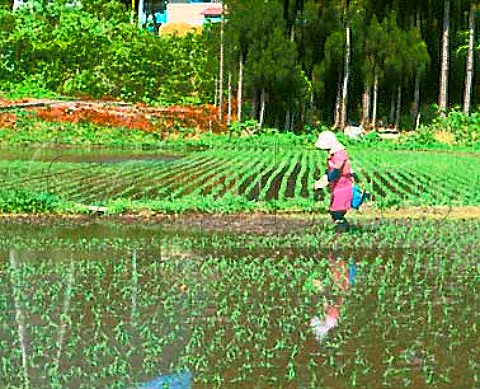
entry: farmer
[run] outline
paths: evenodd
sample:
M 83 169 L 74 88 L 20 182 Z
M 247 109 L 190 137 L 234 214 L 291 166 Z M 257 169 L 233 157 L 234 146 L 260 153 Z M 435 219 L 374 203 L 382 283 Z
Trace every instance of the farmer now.
M 317 190 L 330 186 L 331 197 L 329 210 L 337 231 L 347 231 L 348 225 L 345 216 L 347 212 L 351 207 L 353 192 L 353 177 L 348 156 L 343 145 L 337 139 L 334 133 L 330 131 L 324 131 L 319 136 L 315 146 L 319 149 L 328 151 L 327 167 L 325 175 L 319 180 L 315 182 L 314 189 Z

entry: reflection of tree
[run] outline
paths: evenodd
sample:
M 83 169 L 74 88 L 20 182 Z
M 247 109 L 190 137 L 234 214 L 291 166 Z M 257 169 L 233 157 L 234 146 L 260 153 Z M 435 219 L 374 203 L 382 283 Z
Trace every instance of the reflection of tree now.
M 55 378 L 57 378 L 62 354 L 65 335 L 66 330 L 67 326 L 70 322 L 70 317 L 69 319 L 68 314 L 70 307 L 71 298 L 74 279 L 74 263 L 72 259 L 71 261 L 68 273 L 67 283 L 62 311 L 60 317 L 60 321 L 58 341 L 58 346 L 56 358 L 54 366 L 55 372 Z
M 133 364 L 135 360 L 141 360 L 139 349 L 142 343 L 141 336 L 137 329 L 140 327 L 140 320 L 141 316 L 139 310 L 138 304 L 139 284 L 138 286 L 139 276 L 137 265 L 138 264 L 137 257 L 137 249 L 134 247 L 131 260 L 130 296 L 131 300 L 130 319 L 130 330 L 128 331 L 130 335 L 129 349 L 126 353 L 130 353 L 132 357 L 130 361 L 130 365 L 133 370 L 142 367 L 140 366 L 134 366 Z M 133 376 L 133 371 L 131 373 Z
M 77 261 L 75 252 L 60 250 L 57 256 L 48 251 L 40 253 L 33 248 L 29 259 L 24 253 L 19 261 L 19 251 L 11 250 L 5 273 L 8 291 L 1 291 L 0 301 L 9 299 L 9 317 L 11 335 L 0 335 L 0 358 L 3 358 L 4 368 L 0 367 L 0 389 L 14 384 L 17 389 L 44 387 L 75 387 L 78 379 L 84 387 L 97 387 L 99 381 L 109 386 L 169 379 L 187 379 L 187 375 L 169 376 L 181 364 L 181 357 L 187 354 L 185 349 L 191 338 L 193 320 L 200 314 L 202 302 L 195 299 L 201 294 L 197 284 L 199 271 L 197 262 L 188 258 L 193 255 L 174 243 L 162 248 L 161 256 L 157 250 L 133 249 L 127 255 L 123 249 L 113 261 L 114 254 L 92 253 L 85 261 Z M 68 255 L 72 256 L 71 261 L 61 262 Z M 8 343 L 13 343 L 13 347 L 3 347 Z
M 22 294 L 20 287 L 20 278 L 18 261 L 16 257 L 16 251 L 12 248 L 9 253 L 10 269 L 10 277 L 13 289 L 14 302 L 15 308 L 15 319 L 17 326 L 18 336 L 20 344 L 22 357 L 23 375 L 24 388 L 29 388 L 28 361 L 27 341 L 25 323 L 25 315 L 21 308 Z

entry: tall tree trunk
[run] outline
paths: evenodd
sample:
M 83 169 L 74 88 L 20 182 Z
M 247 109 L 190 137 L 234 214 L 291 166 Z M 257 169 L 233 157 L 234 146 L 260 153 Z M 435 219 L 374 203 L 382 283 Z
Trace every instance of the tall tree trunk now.
M 291 127 L 291 114 L 290 107 L 288 107 L 286 112 L 285 119 L 285 124 L 284 126 L 286 131 L 290 131 Z
M 363 91 L 362 98 L 362 108 L 363 108 L 361 124 L 365 126 L 368 126 L 369 121 L 370 117 L 370 109 L 371 97 L 370 86 L 365 86 L 364 93 Z
M 450 0 L 444 0 L 443 30 L 442 34 L 441 67 L 441 71 L 439 93 L 439 108 L 441 115 L 445 115 L 447 107 L 448 99 L 448 82 L 449 60 L 449 46 L 450 24 Z
M 402 88 L 403 87 L 399 86 L 397 88 L 397 98 L 396 105 L 395 124 L 395 129 L 399 129 L 400 124 L 401 106 Z
M 337 88 L 337 93 L 334 110 L 334 128 L 336 128 L 340 127 L 341 115 L 341 106 L 342 94 L 341 81 L 339 80 Z
M 214 102 L 214 106 L 217 106 L 218 104 L 218 80 L 219 79 L 215 78 L 215 84 L 214 82 L 215 87 Z
M 260 113 L 259 124 L 260 128 L 263 128 L 264 122 L 265 111 L 266 101 L 265 91 L 266 90 L 262 89 L 260 99 Z
M 220 30 L 220 49 L 219 72 L 219 95 L 218 116 L 218 120 L 222 121 L 223 113 L 223 88 L 224 66 L 224 24 L 223 5 L 222 7 L 221 23 Z
M 373 97 L 372 116 L 372 123 L 371 121 L 372 128 L 376 128 L 377 122 L 376 124 L 377 116 L 377 111 L 378 91 L 378 76 L 376 72 L 375 72 L 374 76 L 373 91 Z
M 420 71 L 417 67 L 417 70 L 415 71 L 414 92 L 414 98 L 412 114 L 413 120 L 416 124 L 419 116 L 420 104 L 420 78 L 421 76 Z M 415 15 L 415 19 L 414 26 L 420 29 L 420 12 L 418 6 Z
M 310 93 L 310 100 L 309 105 L 308 116 L 307 121 L 309 125 L 313 125 L 313 119 L 315 103 L 315 95 L 313 87 L 312 86 Z
M 395 100 L 395 92 L 392 92 L 391 98 L 391 102 L 389 116 L 389 126 L 393 124 L 395 120 L 395 111 L 396 107 Z
M 346 125 L 347 121 L 347 114 L 348 92 L 349 70 L 350 65 L 351 45 L 351 41 L 350 22 L 348 14 L 348 5 L 346 11 L 345 31 L 345 35 L 346 41 L 345 45 L 344 72 L 344 77 L 343 81 L 341 102 L 340 111 L 341 114 L 340 119 L 340 129 L 343 130 Z
M 238 123 L 242 123 L 242 110 L 243 88 L 243 55 L 242 53 L 240 54 L 239 63 L 238 86 L 237 95 L 237 119 Z
M 131 0 L 131 9 L 130 22 L 133 26 L 135 23 L 135 0 Z
M 230 70 L 228 73 L 228 82 L 227 80 L 228 86 L 228 97 L 227 116 L 227 121 L 228 125 L 230 125 L 232 120 L 232 74 Z
M 12 6 L 13 10 L 19 9 L 18 8 L 23 5 L 23 1 L 21 0 L 14 0 L 13 3 L 13 8 Z
M 414 101 L 412 116 L 413 116 L 414 124 L 415 122 L 416 124 L 419 113 L 420 103 L 420 74 L 416 71 L 415 78 Z
M 475 4 L 473 0 L 470 6 L 469 23 L 469 44 L 467 57 L 466 68 L 466 74 L 464 96 L 464 100 L 463 111 L 466 115 L 470 113 L 470 108 L 472 85 L 473 76 L 474 60 L 474 51 L 475 29 Z
M 141 28 L 143 27 L 142 21 L 144 10 L 144 0 L 139 0 L 138 3 L 138 27 Z
M 255 90 L 253 94 L 252 102 L 251 107 L 252 107 L 251 111 L 251 115 L 255 120 L 259 120 L 259 114 L 258 116 L 259 108 L 258 110 L 259 102 L 259 91 L 257 90 Z

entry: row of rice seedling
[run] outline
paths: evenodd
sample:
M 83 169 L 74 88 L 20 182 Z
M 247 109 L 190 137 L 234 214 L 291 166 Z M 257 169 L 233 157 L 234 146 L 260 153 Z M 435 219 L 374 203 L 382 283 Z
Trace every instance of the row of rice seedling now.
M 281 180 L 285 179 L 285 174 L 288 170 L 291 165 L 295 166 L 296 154 L 289 154 L 283 158 L 275 164 L 268 176 L 264 176 L 262 181 L 259 181 L 259 186 L 252 191 L 249 195 L 252 199 L 264 201 L 272 199 L 276 196 L 278 197 L 278 186 L 274 184 L 275 179 Z M 268 192 L 271 192 L 269 197 L 267 198 Z
M 247 199 L 262 202 L 276 200 L 302 204 L 302 199 L 312 199 L 314 178 L 324 172 L 325 156 L 319 153 L 299 148 L 291 150 L 231 149 L 227 148 L 194 152 L 178 161 L 153 161 L 121 162 L 113 164 L 19 161 L 0 164 L 1 182 L 5 189 L 19 188 L 49 192 L 67 200 L 88 203 L 104 202 L 113 199 L 157 200 L 200 196 L 209 196 L 218 199 L 225 195 L 243 196 Z M 374 200 L 379 206 L 402 205 L 477 205 L 479 200 L 480 167 L 476 158 L 464 156 L 458 159 L 433 153 L 409 153 L 389 151 L 382 154 L 360 149 L 352 149 L 352 165 L 359 179 L 359 184 L 371 192 Z M 472 168 L 465 174 L 458 174 L 458 164 Z
M 278 199 L 281 198 L 293 197 L 293 192 L 296 186 L 297 182 L 297 178 L 300 168 L 301 164 L 301 160 L 303 156 L 302 153 L 294 155 L 285 172 L 277 184 L 275 188 L 275 193 L 273 193 L 274 198 Z M 286 192 L 290 189 L 290 193 Z
M 236 183 L 232 188 L 232 193 L 242 195 L 246 197 L 253 189 L 257 185 L 258 185 L 257 181 L 271 165 L 274 161 L 274 156 L 270 153 L 260 160 L 251 171 L 246 171 L 242 178 L 238 179 Z
M 120 180 L 119 183 L 120 188 L 116 192 L 114 198 L 132 198 L 135 196 L 140 196 L 139 193 L 144 197 L 155 197 L 159 188 L 161 188 L 161 183 L 171 179 L 177 174 L 190 171 L 191 168 L 205 163 L 209 163 L 212 159 L 202 155 L 198 155 L 191 158 L 185 158 L 168 164 L 159 166 L 155 165 L 153 169 L 148 169 L 148 172 L 137 180 L 131 180 L 128 186 L 122 187 Z
M 192 158 L 186 158 L 180 162 L 162 167 L 161 171 L 156 172 L 154 171 L 143 179 L 140 192 L 138 185 L 132 187 L 131 191 L 121 193 L 124 197 L 137 199 L 140 198 L 155 198 L 163 196 L 170 196 L 173 188 L 177 187 L 184 178 L 217 166 L 220 164 L 217 159 L 207 155 L 199 155 Z
M 212 156 L 210 160 L 207 164 L 200 164 L 191 168 L 184 174 L 176 174 L 168 180 L 160 183 L 163 187 L 159 193 L 157 198 L 166 198 L 173 199 L 183 188 L 193 182 L 197 182 L 212 173 L 210 171 L 222 170 L 226 167 L 223 160 Z
M 260 152 L 257 159 L 251 157 L 251 155 L 243 154 L 244 158 L 231 168 L 233 170 L 225 172 L 225 174 L 221 176 L 217 182 L 212 182 L 196 191 L 195 195 L 206 195 L 210 194 L 213 198 L 218 198 L 228 193 L 239 194 L 239 187 L 247 178 L 249 174 L 255 174 L 255 169 L 262 169 L 261 161 L 269 157 L 269 152 L 266 156 L 264 152 Z
M 304 197 L 308 198 L 308 195 L 310 191 L 309 184 L 311 187 L 311 182 L 308 177 L 310 162 L 310 156 L 304 152 L 301 157 L 299 164 L 300 170 L 299 170 L 295 180 L 292 184 L 293 189 L 293 193 L 289 196 L 288 196 L 286 192 L 284 197 L 292 197 L 293 198 Z
M 241 164 L 244 159 L 242 155 L 232 155 L 224 156 L 222 155 L 215 158 L 220 162 L 213 168 L 207 169 L 195 177 L 189 177 L 189 179 L 184 181 L 184 184 L 180 183 L 178 188 L 169 194 L 173 198 L 180 197 L 184 195 L 200 195 L 201 189 L 207 186 L 213 187 L 213 182 L 219 178 L 237 169 L 239 164 Z
M 110 176 L 102 180 L 98 180 L 96 184 L 91 186 L 74 197 L 73 196 L 67 197 L 73 200 L 88 204 L 98 202 L 101 198 L 103 201 L 115 198 L 119 192 L 126 190 L 130 186 L 137 187 L 139 183 L 143 181 L 153 174 L 157 174 L 165 169 L 167 163 L 163 162 L 132 162 L 130 163 L 125 163 L 120 167 L 112 169 Z

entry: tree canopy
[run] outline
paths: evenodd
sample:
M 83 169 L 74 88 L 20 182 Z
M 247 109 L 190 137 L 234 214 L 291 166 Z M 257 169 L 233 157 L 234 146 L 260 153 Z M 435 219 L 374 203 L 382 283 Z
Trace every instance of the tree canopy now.
M 265 125 L 293 129 L 320 122 L 335 124 L 341 101 L 345 103 L 345 116 L 350 121 L 376 126 L 377 122 L 413 127 L 419 112 L 426 120 L 434 113 L 440 90 L 448 86 L 447 104 L 450 108 L 461 104 L 465 94 L 467 58 L 474 74 L 478 67 L 475 57 L 467 52 L 478 48 L 477 33 L 469 15 L 477 17 L 475 4 L 465 0 L 418 0 L 414 2 L 405 0 L 225 0 L 224 23 L 206 27 L 202 35 L 189 35 L 185 37 L 156 37 L 129 25 L 129 1 L 83 0 L 81 9 L 67 9 L 61 6 L 63 0 L 56 1 L 56 6 L 46 6 L 48 0 L 34 1 L 39 5 L 34 16 L 29 10 L 11 11 L 12 1 L 1 0 L 4 7 L 0 14 L 0 79 L 14 82 L 33 80 L 61 93 L 120 96 L 131 100 L 166 101 L 216 101 L 214 96 L 221 95 L 225 99 L 237 96 L 246 116 L 264 121 Z M 480 83 L 473 76 L 472 107 L 480 102 Z M 222 94 L 215 94 L 215 79 L 223 80 Z M 224 47 L 225 69 L 219 65 L 221 43 Z M 220 68 L 229 74 L 219 77 Z M 471 37 L 476 41 L 474 45 L 469 44 Z M 440 74 L 448 74 L 445 82 Z M 224 38 L 219 39 L 223 27 Z

